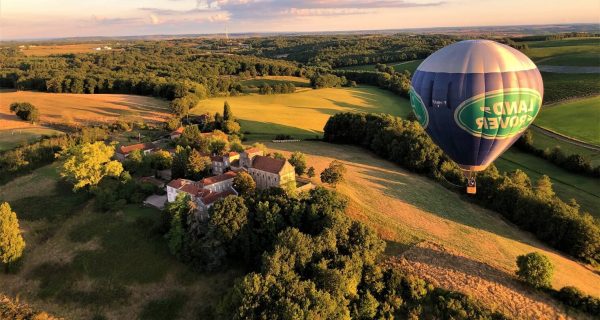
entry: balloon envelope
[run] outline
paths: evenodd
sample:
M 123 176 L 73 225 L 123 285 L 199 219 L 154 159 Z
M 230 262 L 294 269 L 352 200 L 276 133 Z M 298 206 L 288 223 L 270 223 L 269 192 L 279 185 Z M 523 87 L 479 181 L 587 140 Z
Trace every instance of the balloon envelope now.
M 435 143 L 464 170 L 475 171 L 482 171 L 501 154 L 512 145 L 533 121 L 541 108 L 543 93 L 543 84 L 539 70 L 529 58 L 517 50 L 490 40 L 467 40 L 452 44 L 437 51 L 422 62 L 413 75 L 410 95 L 412 107 L 418 120 Z

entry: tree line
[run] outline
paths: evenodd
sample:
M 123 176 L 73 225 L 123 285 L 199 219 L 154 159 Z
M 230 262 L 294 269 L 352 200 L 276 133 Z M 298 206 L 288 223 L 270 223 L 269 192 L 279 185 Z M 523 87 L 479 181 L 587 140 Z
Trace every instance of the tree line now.
M 600 177 L 600 166 L 593 166 L 590 159 L 579 154 L 575 154 L 567 155 L 558 145 L 552 148 L 542 149 L 535 147 L 534 142 L 534 138 L 530 128 L 519 138 L 519 139 L 514 145 L 521 150 L 535 155 L 551 162 L 567 171 L 592 177 Z
M 180 259 L 200 270 L 220 270 L 233 264 L 243 267 L 248 271 L 222 299 L 218 306 L 203 310 L 203 316 L 220 319 L 286 319 L 290 318 L 355 319 L 429 318 L 450 319 L 458 317 L 476 319 L 505 319 L 502 315 L 485 309 L 463 294 L 436 288 L 417 277 L 406 275 L 396 269 L 381 266 L 378 261 L 386 245 L 374 231 L 357 221 L 353 221 L 345 215 L 346 201 L 333 191 L 318 188 L 301 197 L 292 197 L 279 187 L 263 191 L 246 193 L 242 196 L 230 196 L 215 203 L 209 212 L 208 219 L 199 220 L 195 217 L 193 204 L 183 193 L 175 202 L 168 204 L 164 212 L 164 231 L 171 251 Z
M 523 229 L 533 233 L 539 239 L 553 247 L 585 262 L 596 263 L 600 261 L 600 226 L 589 213 L 581 212 L 578 204 L 572 199 L 568 204 L 555 196 L 549 177 L 544 176 L 534 184 L 525 173 L 519 170 L 511 173 L 500 174 L 493 164 L 488 169 L 480 174 L 478 191 L 474 200 L 484 206 L 500 213 L 506 218 Z M 413 171 L 427 175 L 440 181 L 449 181 L 456 184 L 464 184 L 464 179 L 459 169 L 432 141 L 417 122 L 404 120 L 388 115 L 342 113 L 331 116 L 324 128 L 324 140 L 333 143 L 356 144 L 364 147 L 389 160 L 399 164 Z

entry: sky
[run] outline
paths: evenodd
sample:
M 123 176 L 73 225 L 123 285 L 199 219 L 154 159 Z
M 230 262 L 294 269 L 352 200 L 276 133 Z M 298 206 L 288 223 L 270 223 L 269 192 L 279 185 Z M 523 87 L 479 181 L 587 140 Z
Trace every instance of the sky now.
M 400 29 L 437 27 L 486 26 L 579 23 L 600 23 L 600 1 L 596 0 L 101 0 L 0 0 L 0 40 L 89 36 L 104 36 L 223 33 L 226 29 L 231 33 L 262 32 L 295 32 Z

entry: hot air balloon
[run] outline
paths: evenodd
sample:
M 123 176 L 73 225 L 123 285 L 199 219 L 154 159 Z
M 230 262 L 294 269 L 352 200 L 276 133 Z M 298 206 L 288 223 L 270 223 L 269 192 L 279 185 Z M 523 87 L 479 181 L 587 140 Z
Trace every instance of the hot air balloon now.
M 475 176 L 477 172 L 482 171 L 516 141 L 533 121 L 541 108 L 543 93 L 543 85 L 541 75 L 535 64 L 521 52 L 508 46 L 489 40 L 466 40 L 449 45 L 433 53 L 419 65 L 412 78 L 410 97 L 412 107 L 417 119 L 430 137 L 463 171 L 468 180 L 467 193 L 476 193 Z

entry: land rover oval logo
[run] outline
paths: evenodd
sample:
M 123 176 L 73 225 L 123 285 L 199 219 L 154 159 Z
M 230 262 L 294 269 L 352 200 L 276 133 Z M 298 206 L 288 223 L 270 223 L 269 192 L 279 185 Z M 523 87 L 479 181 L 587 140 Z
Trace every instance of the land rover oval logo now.
M 471 98 L 463 102 L 455 111 L 455 121 L 460 127 L 475 136 L 493 139 L 496 138 L 506 138 L 514 136 L 520 133 L 530 125 L 538 114 L 541 105 L 542 99 L 540 95 L 536 90 L 523 88 L 519 89 L 507 89 L 485 93 Z
M 411 86 L 410 92 L 409 90 L 410 96 L 410 100 L 413 112 L 414 112 L 416 117 L 418 121 L 424 129 L 427 127 L 429 120 L 429 116 L 424 104 L 421 98 L 415 91 Z

